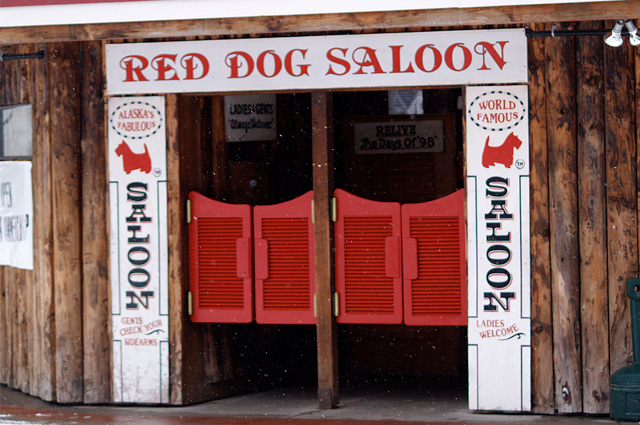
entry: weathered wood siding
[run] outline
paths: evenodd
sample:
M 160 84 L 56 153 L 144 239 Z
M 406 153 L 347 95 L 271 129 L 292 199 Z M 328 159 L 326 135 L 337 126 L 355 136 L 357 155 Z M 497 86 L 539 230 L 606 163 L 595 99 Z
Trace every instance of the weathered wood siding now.
M 47 50 L 50 98 L 50 108 L 52 199 L 54 212 L 53 221 L 54 278 L 56 387 L 57 399 L 73 402 L 81 402 L 83 398 L 83 349 L 82 284 L 81 280 L 82 268 L 82 212 L 80 206 L 81 200 L 80 125 L 82 117 L 82 110 L 79 89 L 79 49 L 77 43 L 67 44 L 50 44 Z
M 640 71 L 639 50 L 626 45 L 616 49 L 604 45 L 602 36 L 529 38 L 531 164 L 533 411 L 541 413 L 578 413 L 607 414 L 609 407 L 609 374 L 631 361 L 630 317 L 624 286 L 627 279 L 638 275 L 638 169 L 637 144 L 640 139 L 638 98 Z M 32 103 L 34 115 L 33 179 L 35 224 L 33 272 L 0 267 L 0 342 L 0 383 L 51 401 L 101 403 L 110 401 L 110 362 L 106 140 L 104 85 L 102 73 L 102 41 L 47 44 L 45 59 L 0 61 L 0 106 Z M 220 132 L 222 119 L 221 97 L 200 98 L 172 95 L 167 97 L 170 247 L 171 375 L 171 402 L 179 404 L 232 393 L 223 383 L 233 377 L 225 327 L 190 324 L 186 312 L 184 200 L 188 190 L 209 190 L 220 195 L 233 187 L 226 174 L 224 142 Z M 190 131 L 194 119 L 211 122 L 205 126 L 215 134 L 213 146 L 207 146 L 204 135 L 193 131 L 188 147 L 178 135 Z M 558 29 L 611 28 L 613 21 L 558 24 Z M 6 54 L 36 52 L 41 45 L 5 46 Z M 212 170 L 202 179 L 194 179 L 193 168 Z M 551 24 L 528 24 L 532 30 L 551 30 Z
M 533 411 L 601 414 L 609 412 L 609 375 L 631 361 L 630 318 L 624 288 L 625 281 L 638 275 L 638 203 L 636 197 L 638 172 L 636 149 L 638 131 L 635 124 L 638 104 L 635 94 L 637 69 L 636 50 L 626 44 L 618 49 L 604 45 L 602 36 L 529 39 L 532 164 L 532 259 Z M 611 28 L 613 21 L 557 25 L 559 29 L 592 29 Z M 534 25 L 533 30 L 551 29 Z
M 590 413 L 606 412 L 608 408 L 608 383 L 610 372 L 608 359 L 609 323 L 607 297 L 601 295 L 607 286 L 606 211 L 601 206 L 606 204 L 604 109 L 604 81 L 599 76 L 603 75 L 604 43 L 596 37 L 584 37 L 577 40 L 576 66 L 577 76 L 576 97 L 583 100 L 584 107 L 577 109 L 577 139 L 579 185 L 578 183 L 579 205 L 580 277 L 580 298 L 582 329 L 583 411 Z M 579 28 L 587 30 L 597 28 L 598 23 L 586 23 Z
M 546 108 L 535 106 L 546 104 L 545 63 L 545 38 L 535 38 L 529 41 L 530 118 L 531 196 L 531 246 L 532 256 L 531 260 L 532 328 L 532 408 L 536 413 L 553 413 L 555 405 L 553 394 L 553 354 L 551 299 L 549 205 L 547 137 L 546 131 L 547 121 Z M 536 25 L 532 29 L 541 31 L 547 29 L 542 25 Z
M 53 219 L 50 128 L 48 64 L 43 60 L 17 60 L 0 63 L 0 106 L 31 103 L 33 112 L 33 149 L 32 170 L 34 213 L 34 271 L 26 271 L 0 266 L 0 338 L 3 342 L 0 352 L 0 382 L 49 401 L 56 400 L 55 335 L 53 278 Z M 37 52 L 41 46 L 28 44 L 4 48 L 7 54 L 24 54 Z
M 102 42 L 60 43 L 46 45 L 45 59 L 23 59 L 0 62 L 0 106 L 30 103 L 33 110 L 33 141 L 32 171 L 34 211 L 34 271 L 25 271 L 8 267 L 0 267 L 0 339 L 8 342 L 0 345 L 0 382 L 46 400 L 67 403 L 102 403 L 110 401 L 110 354 L 108 262 L 109 258 L 107 232 L 107 192 L 105 110 L 103 92 Z M 4 47 L 7 54 L 35 53 L 40 49 L 41 44 Z
M 547 122 L 551 244 L 551 268 L 555 385 L 556 408 L 560 412 L 567 413 L 580 411 L 582 402 L 580 355 L 581 357 L 579 303 L 580 297 L 579 276 L 577 161 L 576 126 L 576 92 L 575 39 L 568 37 L 547 40 L 547 76 L 546 80 L 547 94 Z
M 84 319 L 83 330 L 84 401 L 88 403 L 103 403 L 110 400 L 110 380 L 104 378 L 110 376 L 111 367 L 110 354 L 109 298 L 110 294 L 108 279 L 109 262 L 108 229 L 108 222 L 105 218 L 108 213 L 106 188 L 108 177 L 106 172 L 82 172 L 82 201 L 81 209 L 83 228 L 92 230 L 82 232 L 82 311 Z M 82 45 L 80 51 L 80 60 L 85 70 L 90 68 L 91 72 L 81 73 L 80 80 L 81 97 L 83 103 L 81 129 L 81 169 L 86 170 L 107 170 L 107 141 L 105 135 L 105 107 L 103 99 L 104 78 L 102 64 L 103 42 L 89 42 Z

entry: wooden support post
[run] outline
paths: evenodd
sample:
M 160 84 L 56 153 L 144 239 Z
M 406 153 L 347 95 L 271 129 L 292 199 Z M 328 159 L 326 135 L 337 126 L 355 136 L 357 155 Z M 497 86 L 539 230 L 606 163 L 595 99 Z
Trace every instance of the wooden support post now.
M 531 189 L 531 251 L 536 254 L 531 257 L 532 337 L 532 373 L 532 410 L 537 413 L 554 414 L 554 393 L 548 390 L 553 387 L 553 352 L 550 268 L 549 211 L 549 185 L 546 129 L 547 125 L 545 87 L 545 62 L 544 39 L 532 38 L 529 43 L 529 66 L 530 125 Z M 537 26 L 533 30 L 545 30 L 544 26 Z
M 109 249 L 106 243 L 107 237 L 107 150 L 105 132 L 105 110 L 103 96 L 102 42 L 88 42 L 81 45 L 81 58 L 82 68 L 92 72 L 83 72 L 81 88 L 83 104 L 82 137 L 82 204 L 83 292 L 84 378 L 84 403 L 104 403 L 110 400 L 111 366 L 109 361 L 111 334 L 108 326 L 109 318 L 109 294 L 108 267 Z
M 332 303 L 334 287 L 334 264 L 332 248 L 333 224 L 331 220 L 331 199 L 334 187 L 332 95 L 327 92 L 314 92 L 312 96 L 312 156 L 315 224 L 315 273 L 316 289 L 318 386 L 319 408 L 329 409 L 337 406 L 339 398 L 338 387 L 337 327 L 333 314 Z
M 580 279 L 582 346 L 583 398 L 583 412 L 591 414 L 605 414 L 609 412 L 609 322 L 608 317 L 606 204 L 604 110 L 603 49 L 603 39 L 596 37 L 576 37 L 577 79 L 577 101 L 581 106 L 577 108 L 579 193 L 587 196 L 579 196 Z M 597 29 L 603 26 L 601 22 L 580 23 L 580 29 L 588 30 Z
M 81 246 L 82 238 L 80 202 L 81 182 L 79 121 L 80 109 L 78 70 L 78 45 L 74 43 L 48 45 L 49 68 L 52 158 L 52 200 L 54 209 L 53 226 L 53 245 L 55 264 L 53 274 L 54 282 L 55 327 L 56 375 L 56 401 L 63 403 L 83 402 L 82 265 L 82 255 Z
M 8 266 L 2 266 L 0 269 L 1 278 L 4 283 L 2 291 L 4 304 L 0 307 L 4 309 L 3 321 L 0 325 L 4 327 L 4 336 L 5 346 L 1 349 L 5 350 L 4 363 L 5 368 L 4 375 L 4 381 L 9 387 L 18 388 L 19 380 L 16 371 L 18 354 L 17 339 L 17 312 L 18 314 L 17 289 L 19 283 L 14 281 L 13 276 L 13 268 Z M 19 76 L 19 71 L 17 65 L 6 63 L 0 69 L 4 76 L 0 78 L 0 106 L 19 104 L 17 97 Z M 8 54 L 19 53 L 18 47 L 11 47 Z M 13 76 L 13 78 L 6 78 L 4 75 Z
M 168 222 L 169 300 L 169 310 L 170 324 L 169 329 L 170 355 L 169 362 L 170 378 L 169 387 L 171 404 L 182 404 L 184 400 L 184 372 L 183 355 L 185 322 L 187 319 L 185 302 L 188 284 L 185 280 L 182 266 L 185 217 L 185 205 L 186 199 L 181 193 L 179 141 L 178 136 L 178 96 L 174 94 L 166 95 L 167 149 L 167 182 Z
M 36 360 L 34 347 L 35 343 L 35 333 L 36 325 L 32 319 L 36 312 L 36 305 L 34 302 L 34 295 L 36 291 L 34 274 L 34 270 L 23 270 L 21 274 L 23 281 L 24 288 L 23 296 L 20 300 L 21 305 L 22 331 L 23 335 L 22 342 L 25 346 L 23 350 L 22 364 L 23 370 L 23 380 L 22 391 L 31 394 L 35 394 L 37 387 L 37 375 L 34 367 Z M 33 64 L 30 66 L 22 67 L 20 72 L 19 103 L 23 104 L 32 103 L 31 97 L 33 92 Z M 29 45 L 22 45 L 20 48 L 21 53 L 25 54 L 30 52 L 33 47 Z
M 32 316 L 30 299 L 32 279 L 32 272 L 12 267 L 7 267 L 8 275 L 6 273 L 7 283 L 13 287 L 13 293 L 12 306 L 15 310 L 13 319 L 14 323 L 13 336 L 14 343 L 13 350 L 14 387 L 24 392 L 29 392 L 29 362 L 31 353 L 30 346 L 30 324 L 28 318 Z M 31 70 L 29 66 L 22 66 L 16 63 L 8 72 L 13 74 L 13 81 L 10 85 L 11 90 L 5 100 L 14 105 L 29 103 L 30 87 L 29 83 Z M 16 46 L 17 54 L 23 54 L 30 46 Z
M 49 104 L 48 73 L 47 58 L 34 63 L 34 87 L 31 99 L 34 119 L 33 126 L 32 180 L 34 216 L 34 279 L 36 283 L 35 299 L 36 313 L 33 318 L 36 322 L 35 354 L 38 389 L 34 394 L 47 401 L 55 401 L 55 335 L 53 281 L 53 219 L 51 162 L 51 141 Z
M 630 322 L 629 301 L 626 295 L 626 280 L 638 276 L 638 263 L 637 182 L 637 159 L 634 123 L 635 115 L 633 110 L 635 89 L 633 69 L 635 48 L 626 43 L 617 48 L 605 47 L 604 57 L 606 153 L 606 176 L 608 265 L 607 269 L 609 292 L 608 301 L 609 307 L 610 371 L 614 372 L 632 362 L 633 356 Z M 613 25 L 612 21 L 604 25 Z
M 553 305 L 553 326 L 556 410 L 561 413 L 576 413 L 582 411 L 581 349 L 578 223 L 577 163 L 575 117 L 575 61 L 566 59 L 575 56 L 574 40 L 567 37 L 546 40 L 547 69 L 547 119 L 551 124 L 547 126 L 548 145 L 551 243 L 551 274 Z

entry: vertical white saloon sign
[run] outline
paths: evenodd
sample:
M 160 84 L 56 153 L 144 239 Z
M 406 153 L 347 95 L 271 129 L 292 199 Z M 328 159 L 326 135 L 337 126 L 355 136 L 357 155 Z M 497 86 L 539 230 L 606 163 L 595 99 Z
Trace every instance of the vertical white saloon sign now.
M 117 402 L 164 403 L 169 402 L 168 279 L 167 232 L 166 127 L 164 97 L 109 98 L 108 139 L 110 210 L 111 281 L 113 348 L 113 400 Z
M 466 128 L 467 183 L 469 324 L 468 329 L 469 357 L 469 407 L 473 410 L 526 411 L 531 410 L 530 285 L 530 231 L 528 86 L 483 86 L 466 88 Z

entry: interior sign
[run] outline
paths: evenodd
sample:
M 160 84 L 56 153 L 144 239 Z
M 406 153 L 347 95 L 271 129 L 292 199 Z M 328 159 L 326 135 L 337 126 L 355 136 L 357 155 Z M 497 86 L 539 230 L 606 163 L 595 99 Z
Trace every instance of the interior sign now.
M 295 37 L 253 38 L 225 40 L 109 44 L 105 46 L 107 90 L 109 95 L 120 94 L 299 90 L 343 88 L 429 86 L 527 82 L 527 47 L 524 29 L 498 29 L 490 30 L 420 32 L 401 33 Z
M 33 270 L 33 207 L 32 184 L 32 165 L 30 161 L 0 161 L 0 265 Z
M 528 86 L 484 86 L 466 88 L 467 168 L 468 301 L 469 406 L 471 410 L 531 411 L 531 321 L 529 162 Z
M 108 138 L 110 221 L 113 372 L 113 398 L 114 402 L 169 403 L 169 350 L 167 210 L 166 125 L 164 97 L 128 97 L 108 99 Z
M 417 118 L 404 120 L 392 120 L 377 122 L 364 121 L 353 123 L 355 150 L 356 154 L 376 154 L 430 152 L 442 152 L 444 148 L 444 124 L 442 120 Z
M 261 94 L 259 95 L 231 95 L 225 96 L 225 115 L 226 137 L 227 142 L 248 141 L 275 141 L 277 137 L 276 112 L 276 94 Z

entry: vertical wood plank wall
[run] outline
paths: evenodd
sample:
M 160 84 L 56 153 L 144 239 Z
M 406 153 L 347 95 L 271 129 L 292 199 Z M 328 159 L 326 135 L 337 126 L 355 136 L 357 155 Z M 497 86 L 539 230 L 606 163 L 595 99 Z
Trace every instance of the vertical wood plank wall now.
M 103 377 L 110 376 L 111 365 L 110 358 L 110 329 L 109 290 L 108 273 L 109 267 L 108 222 L 105 218 L 108 213 L 106 188 L 108 177 L 106 172 L 82 172 L 82 218 L 83 228 L 92 230 L 82 232 L 82 262 L 83 266 L 82 285 L 83 306 L 84 392 L 84 402 L 89 403 L 104 403 L 110 399 L 110 380 Z M 92 70 L 80 74 L 83 109 L 82 132 L 81 131 L 82 170 L 107 170 L 106 156 L 107 146 L 104 121 L 105 109 L 103 98 L 104 77 L 102 64 L 103 42 L 90 42 L 82 44 L 80 52 L 80 61 L 83 70 Z
M 607 297 L 603 296 L 607 284 L 606 212 L 601 206 L 606 204 L 604 111 L 604 82 L 599 76 L 603 75 L 604 45 L 601 40 L 593 37 L 577 38 L 576 69 L 577 80 L 576 95 L 577 99 L 581 99 L 584 106 L 577 108 L 577 136 L 579 191 L 580 289 L 582 322 L 583 410 L 590 413 L 605 412 L 608 407 L 608 384 L 610 372 L 608 359 L 609 333 L 609 322 Z M 599 23 L 586 23 L 579 28 L 585 30 L 596 29 Z
M 36 371 L 35 390 L 32 394 L 37 394 L 45 400 L 56 400 L 54 358 L 55 348 L 53 338 L 54 331 L 53 278 L 53 206 L 51 202 L 52 182 L 50 158 L 51 156 L 49 98 L 46 60 L 33 66 L 35 77 L 31 99 L 34 117 L 33 125 L 34 137 L 32 165 L 33 163 L 34 225 L 34 284 L 37 288 L 34 303 L 35 312 L 31 317 L 36 317 L 36 327 L 34 347 L 38 355 L 33 366 Z M 38 47 L 34 45 L 31 49 Z
M 82 308 L 82 252 L 80 190 L 81 183 L 80 142 L 81 105 L 79 89 L 79 49 L 77 44 L 73 43 L 69 45 L 53 44 L 48 47 L 51 125 L 51 138 L 52 202 L 55 213 L 53 218 L 54 282 L 56 369 L 56 384 L 57 398 L 73 402 L 83 402 L 83 344 L 82 329 L 83 325 Z
M 563 413 L 579 412 L 582 406 L 579 302 L 580 298 L 579 275 L 578 213 L 576 130 L 575 121 L 576 112 L 575 91 L 575 39 L 568 37 L 562 37 L 547 40 L 547 76 L 546 80 L 547 94 L 547 122 L 551 244 L 551 272 L 555 385 L 556 409 Z
M 634 48 L 626 44 L 617 49 L 605 48 L 605 106 L 606 168 L 606 196 L 608 272 L 609 336 L 610 367 L 613 372 L 632 361 L 632 354 L 628 299 L 625 294 L 625 284 L 628 279 L 638 275 L 638 240 L 637 213 L 638 205 L 636 201 L 637 186 L 637 175 L 634 103 L 637 107 L 634 89 Z
M 50 401 L 100 403 L 110 401 L 110 334 L 107 326 L 109 315 L 107 270 L 108 266 L 106 161 L 102 65 L 102 42 L 62 43 L 47 45 L 45 59 L 12 60 L 0 63 L 0 106 L 31 103 L 33 113 L 33 139 L 34 271 L 27 271 L 0 266 L 0 339 L 8 343 L 0 345 L 0 383 Z M 8 54 L 33 53 L 40 49 L 40 44 L 4 47 Z
M 608 413 L 609 374 L 631 361 L 630 319 L 624 288 L 625 280 L 638 275 L 638 171 L 637 144 L 640 139 L 638 126 L 639 50 L 628 45 L 615 49 L 604 45 L 601 37 L 529 38 L 531 167 L 533 407 L 537 413 Z M 0 342 L 0 383 L 51 401 L 100 403 L 109 401 L 110 365 L 108 321 L 108 268 L 106 158 L 101 42 L 48 44 L 46 58 L 0 62 L 0 106 L 32 103 L 34 118 L 33 172 L 34 208 L 34 271 L 25 271 L 0 267 Z M 181 282 L 182 214 L 184 191 L 199 184 L 184 179 L 185 164 L 179 161 L 171 164 L 170 198 L 172 263 L 171 320 L 187 320 L 184 311 L 185 282 Z M 203 342 L 185 344 L 185 339 L 196 327 L 178 323 L 172 330 L 171 340 L 178 348 L 171 353 L 171 402 L 186 403 L 200 398 L 196 374 L 186 377 L 184 359 L 194 359 Z M 614 22 L 559 24 L 558 29 L 581 29 L 611 27 Z M 182 117 L 181 96 L 168 96 L 167 112 L 170 117 Z M 37 52 L 39 45 L 5 46 L 7 54 Z M 173 122 L 169 140 L 172 157 L 184 154 L 174 142 L 177 123 Z M 228 183 L 221 177 L 205 183 L 224 191 Z M 203 146 L 199 149 L 211 149 L 216 172 L 219 151 Z M 531 24 L 533 30 L 551 29 L 546 26 Z
M 34 271 L 23 271 L 7 267 L 0 267 L 0 340 L 5 341 L 0 351 L 0 382 L 50 401 L 56 400 L 55 331 L 53 285 L 53 218 L 51 168 L 51 151 L 48 76 L 47 60 L 34 61 L 19 61 L 0 63 L 0 106 L 31 103 L 33 115 L 33 147 L 32 170 L 34 217 Z M 32 53 L 40 49 L 40 45 L 24 45 L 5 49 L 10 54 Z M 21 357 L 20 346 L 34 354 Z M 26 320 L 29 324 L 20 324 L 21 320 Z M 18 308 L 23 308 L 22 312 L 18 315 Z
M 545 65 L 545 38 L 535 38 L 529 41 L 529 87 L 530 111 L 531 201 L 531 251 L 536 253 L 531 259 L 532 329 L 532 395 L 533 399 L 532 408 L 536 413 L 553 414 L 555 405 L 553 394 L 553 351 L 551 299 L 550 260 L 549 195 L 549 184 L 546 125 L 547 127 L 546 108 L 538 106 L 546 104 Z M 540 31 L 547 30 L 543 25 L 531 27 L 535 30 Z
M 638 112 L 636 93 L 638 69 L 637 51 L 627 45 L 617 49 L 605 45 L 601 37 L 529 39 L 532 222 L 532 290 L 533 410 L 544 414 L 549 412 L 605 414 L 609 412 L 609 375 L 631 361 L 630 317 L 624 287 L 626 280 L 638 276 L 638 216 L 637 187 L 638 170 L 636 153 L 637 135 L 636 117 Z M 571 25 L 559 24 L 558 29 L 585 29 L 606 27 L 614 22 L 597 22 Z M 550 29 L 532 25 L 533 30 Z M 548 344 L 552 334 L 554 344 Z
M 185 366 L 183 362 L 183 323 L 187 320 L 185 305 L 186 301 L 183 278 L 182 263 L 183 248 L 187 246 L 184 239 L 185 232 L 184 223 L 184 198 L 181 194 L 180 163 L 179 155 L 177 95 L 166 95 L 165 102 L 167 125 L 167 216 L 169 230 L 168 234 L 169 288 L 169 332 L 170 354 L 169 360 L 170 380 L 170 402 L 174 404 L 180 404 L 184 403 L 182 390 L 183 384 L 183 377 Z

